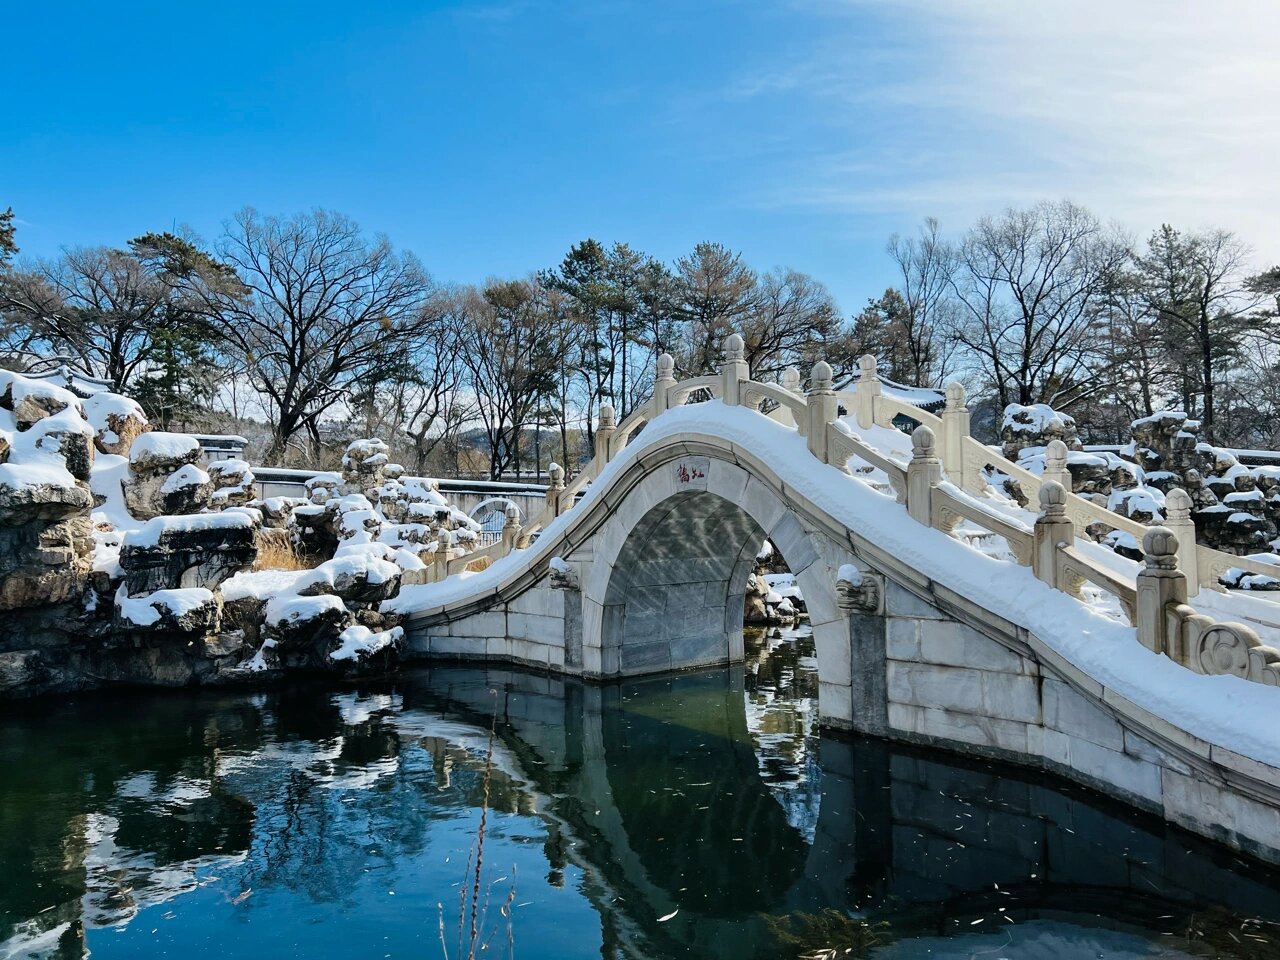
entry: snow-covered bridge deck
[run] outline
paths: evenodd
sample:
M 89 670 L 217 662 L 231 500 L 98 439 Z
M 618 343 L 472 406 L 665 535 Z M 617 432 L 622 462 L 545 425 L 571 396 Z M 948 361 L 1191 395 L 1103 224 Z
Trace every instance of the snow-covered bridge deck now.
M 880 392 L 873 361 L 865 364 L 855 392 L 837 394 L 825 363 L 815 366 L 808 393 L 750 380 L 739 341 L 731 338 L 721 375 L 677 383 L 664 356 L 650 406 L 616 426 L 603 416 L 595 460 L 566 488 L 553 483 L 544 512 L 488 551 L 496 561 L 488 570 L 405 588 L 389 606 L 406 615 L 411 650 L 426 657 L 492 657 L 590 677 L 631 675 L 740 658 L 742 599 L 751 561 L 765 535 L 781 550 L 806 596 L 818 650 L 821 715 L 829 725 L 1004 757 L 1061 772 L 1245 850 L 1280 862 L 1280 655 L 1270 644 L 1280 605 L 1214 593 L 1218 570 L 1251 562 L 1196 546 L 1174 499 L 1169 528 L 1146 528 L 1069 493 L 1058 480 L 1029 474 L 969 437 L 963 391 L 953 385 L 940 418 Z M 1132 534 L 1145 547 L 1145 564 L 1134 564 L 1075 534 L 1098 521 Z M 1036 515 L 989 491 L 983 471 L 989 467 L 1015 479 L 1040 510 Z M 910 438 L 887 427 L 904 416 L 920 424 Z M 712 402 L 684 404 L 695 390 L 714 394 Z M 777 405 L 768 418 L 758 411 L 765 399 Z

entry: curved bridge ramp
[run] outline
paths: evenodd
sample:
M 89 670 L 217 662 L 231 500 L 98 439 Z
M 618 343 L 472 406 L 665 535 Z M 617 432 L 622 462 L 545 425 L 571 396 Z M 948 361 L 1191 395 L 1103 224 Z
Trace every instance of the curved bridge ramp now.
M 855 391 L 836 392 L 826 363 L 815 365 L 805 394 L 792 370 L 780 385 L 752 381 L 735 335 L 720 375 L 676 382 L 669 356 L 658 359 L 653 400 L 617 426 L 606 407 L 596 434 L 596 457 L 567 485 L 554 473 L 543 513 L 521 527 L 513 515 L 501 540 L 482 552 L 495 561 L 483 573 L 456 573 L 465 563 L 442 555 L 429 583 L 407 587 L 383 608 L 403 615 L 411 653 L 428 658 L 491 658 L 589 678 L 631 676 L 740 660 L 743 599 L 753 560 L 765 536 L 782 552 L 806 599 L 817 647 L 821 717 L 828 726 L 1008 759 L 1063 774 L 1261 858 L 1280 863 L 1280 651 L 1280 606 L 1213 590 L 1220 570 L 1254 563 L 1198 546 L 1174 496 L 1167 527 L 1145 528 L 1068 492 L 1051 450 L 1045 478 L 1020 469 L 970 437 L 963 390 L 952 384 L 940 417 L 880 389 L 873 358 L 865 358 Z M 1128 532 L 1143 544 L 1145 563 L 1137 564 L 1075 534 L 1095 523 Z M 991 470 L 1015 479 L 1039 513 L 1030 513 L 988 487 Z M 895 427 L 916 424 L 910 437 Z

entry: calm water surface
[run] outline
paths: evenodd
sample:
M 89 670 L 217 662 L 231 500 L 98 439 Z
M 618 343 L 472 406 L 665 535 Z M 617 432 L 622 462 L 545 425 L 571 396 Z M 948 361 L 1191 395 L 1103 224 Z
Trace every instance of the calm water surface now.
M 1093 796 L 1022 772 L 879 743 L 820 736 L 811 639 L 798 631 L 751 642 L 746 667 L 597 687 L 507 671 L 456 667 L 417 670 L 391 683 L 354 690 L 319 684 L 253 694 L 136 693 L 19 705 L 0 713 L 0 957 L 457 958 L 460 893 L 471 899 L 489 756 L 488 806 L 478 899 L 480 955 L 534 958 L 800 957 L 830 947 L 851 958 L 997 958 L 1280 957 L 1280 875 Z

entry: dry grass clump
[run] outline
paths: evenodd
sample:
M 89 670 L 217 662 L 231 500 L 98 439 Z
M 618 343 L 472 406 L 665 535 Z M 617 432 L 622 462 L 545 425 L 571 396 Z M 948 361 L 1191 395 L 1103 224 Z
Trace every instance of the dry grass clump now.
M 299 551 L 289 535 L 289 531 L 269 529 L 260 532 L 258 546 L 258 555 L 253 567 L 254 571 L 267 570 L 285 570 L 298 571 L 312 568 L 314 565 Z
M 494 559 L 486 556 L 474 559 L 467 564 L 464 569 L 467 572 L 482 572 L 492 565 Z

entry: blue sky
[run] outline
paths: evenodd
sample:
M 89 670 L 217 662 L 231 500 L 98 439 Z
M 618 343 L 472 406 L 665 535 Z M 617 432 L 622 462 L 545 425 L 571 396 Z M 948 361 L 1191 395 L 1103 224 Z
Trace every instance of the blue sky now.
M 14 3 L 5 11 L 9 86 L 0 102 L 0 208 L 13 204 L 24 254 L 48 256 L 64 245 L 119 244 L 141 232 L 186 223 L 209 240 L 241 205 L 283 214 L 319 205 L 342 211 L 416 253 L 440 280 L 472 281 L 550 266 L 578 239 L 620 240 L 667 260 L 707 238 L 736 247 L 757 267 L 792 266 L 823 279 L 849 312 L 894 280 L 884 241 L 932 214 L 951 232 L 1007 205 L 1068 196 L 1142 236 L 1164 219 L 1186 227 L 1226 225 L 1255 246 L 1260 263 L 1280 261 L 1280 189 L 1271 168 L 1280 154 L 1280 73 L 1270 47 L 1280 21 L 1270 2 L 1218 3 L 980 0 L 709 2 L 250 3 L 229 0 L 218 4 Z

